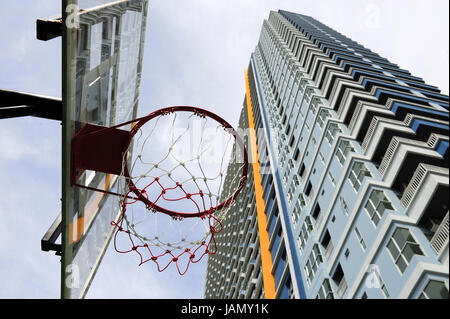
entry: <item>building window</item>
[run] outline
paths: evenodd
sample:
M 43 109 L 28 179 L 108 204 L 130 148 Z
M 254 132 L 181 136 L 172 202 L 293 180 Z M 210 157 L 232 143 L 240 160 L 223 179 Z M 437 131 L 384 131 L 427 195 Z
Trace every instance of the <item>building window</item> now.
M 326 118 L 331 116 L 331 114 L 328 110 L 324 109 L 322 109 L 319 114 L 318 119 L 317 117 L 317 121 L 319 125 L 319 127 L 321 127 L 322 128 L 326 120 Z
M 391 297 L 390 296 L 386 286 L 380 274 L 377 269 L 374 269 L 373 272 L 376 277 L 377 282 L 379 287 L 383 293 L 383 295 L 387 298 Z
M 320 152 L 318 153 L 319 157 L 319 158 L 324 165 L 325 163 L 325 159 L 322 153 Z
M 349 209 L 347 204 L 343 196 L 341 194 L 340 199 L 340 203 L 343 210 L 346 215 L 350 214 L 349 213 Z
M 363 162 L 355 162 L 353 165 L 349 176 L 350 182 L 353 187 L 356 191 L 359 191 L 360 185 L 361 187 L 362 182 L 365 177 L 372 177 L 372 176 L 367 168 Z
M 301 151 L 297 148 L 294 154 L 294 160 L 297 161 L 299 157 L 299 152 Z
M 303 252 L 304 248 L 309 237 L 309 235 L 313 229 L 313 228 L 310 217 L 308 216 L 306 217 L 299 235 L 298 240 L 300 251 L 301 252 Z
M 333 281 L 335 282 L 338 287 L 336 293 L 338 298 L 342 298 L 344 295 L 348 287 L 347 284 L 344 274 L 343 270 L 340 263 L 339 263 L 332 277 Z
M 295 186 L 298 186 L 296 187 L 300 186 L 300 181 L 297 175 L 295 175 L 294 174 L 293 179 Z
M 434 280 L 430 280 L 422 292 L 419 297 L 421 299 L 449 299 L 449 291 L 444 282 Z
M 294 208 L 292 215 L 293 223 L 294 227 L 296 225 L 299 218 L 300 217 L 301 209 L 300 205 L 298 203 L 298 201 Z
M 309 123 L 304 122 L 306 123 L 304 124 L 306 129 L 306 133 L 307 131 L 309 134 L 310 128 L 308 124 Z
M 312 281 L 321 263 L 323 262 L 319 246 L 318 244 L 314 244 L 313 248 L 305 266 L 305 271 L 308 283 L 311 284 Z
M 328 260 L 330 256 L 332 251 L 333 251 L 334 245 L 333 245 L 329 231 L 327 230 L 322 240 L 321 239 L 321 244 L 325 250 L 324 257 L 325 260 Z
M 383 191 L 379 190 L 373 190 L 365 206 L 365 208 L 370 218 L 376 227 L 381 219 L 386 209 L 392 210 L 394 209 L 390 201 L 388 200 Z
M 335 136 L 340 133 L 342 132 L 337 123 L 330 123 L 328 126 L 327 131 L 326 129 L 325 137 L 329 144 L 332 144 L 333 141 Z
M 298 201 L 297 199 L 297 203 L 302 209 L 305 205 L 306 207 L 306 202 L 304 198 L 303 194 L 299 194 Z
M 299 173 L 298 173 L 301 178 L 303 177 L 305 170 L 305 164 L 303 163 L 299 171 Z
M 292 171 L 294 169 L 295 165 L 294 166 L 294 161 L 291 159 L 289 159 L 288 163 L 289 165 L 289 167 Z
M 416 255 L 423 255 L 422 251 L 419 244 L 417 244 L 413 237 L 408 229 L 399 227 L 395 231 L 392 236 L 387 245 L 389 251 L 394 262 L 403 274 L 412 258 Z
M 337 157 L 340 164 L 343 165 L 347 157 L 347 155 L 349 152 L 353 152 L 355 151 L 348 140 L 344 140 L 340 142 L 338 148 L 336 152 L 336 157 Z
M 288 178 L 288 171 L 286 171 L 286 172 L 283 176 L 282 180 L 285 187 L 286 187 L 287 182 Z
M 305 99 L 306 103 L 309 103 L 311 99 L 312 94 L 314 93 L 314 89 L 310 88 L 307 88 L 309 89 L 306 89 L 305 95 Z
M 293 186 L 293 184 L 289 189 L 287 195 L 287 196 L 289 203 L 291 203 L 295 190 Z
M 308 84 L 308 80 L 304 79 L 302 79 L 300 83 L 300 91 L 303 93 L 305 89 L 307 84 Z
M 328 175 L 328 176 L 334 188 L 335 186 L 336 188 L 336 182 L 331 172 L 329 170 Z
M 350 254 L 349 248 L 348 250 L 347 248 L 344 254 L 345 257 L 348 258 Z
M 363 251 L 365 251 L 367 247 L 363 238 L 361 234 L 358 229 L 359 228 L 355 228 L 355 233 L 361 246 Z
M 315 219 L 317 224 L 320 222 L 322 217 L 321 208 L 318 202 L 315 207 L 311 216 Z
M 313 97 L 311 104 L 311 108 L 312 114 L 316 114 L 315 113 L 317 109 L 319 104 L 321 103 L 320 98 L 319 99 L 316 95 L 315 97 Z
M 322 284 L 322 285 L 319 290 L 319 292 L 316 298 L 317 299 L 334 299 L 334 296 L 329 279 L 325 279 Z

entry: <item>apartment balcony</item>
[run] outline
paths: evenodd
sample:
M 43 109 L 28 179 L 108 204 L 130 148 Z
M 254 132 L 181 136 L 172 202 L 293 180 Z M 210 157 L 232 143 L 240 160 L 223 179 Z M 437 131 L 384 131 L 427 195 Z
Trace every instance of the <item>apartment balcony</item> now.
M 344 73 L 337 75 L 331 78 L 331 83 L 325 91 L 325 97 L 329 99 L 330 103 L 337 112 L 339 119 L 343 120 L 345 124 L 349 123 L 358 100 L 377 101 L 374 97 L 363 91 L 364 87 L 354 81 L 350 75 Z
M 355 104 L 348 126 L 352 136 L 356 136 L 356 139 L 362 143 L 363 143 L 364 139 L 372 124 L 372 120 L 375 116 L 384 117 L 392 117 L 393 115 L 391 111 L 385 108 L 386 107 L 377 103 L 365 100 L 358 100 Z
M 411 211 L 417 211 L 412 209 L 420 201 L 422 205 L 430 199 L 432 194 L 439 185 L 448 186 L 449 169 L 441 167 L 420 163 L 413 175 L 408 185 L 405 189 L 401 198 L 401 202 L 405 208 L 411 208 Z M 448 196 L 441 196 L 441 201 L 445 203 L 447 197 L 447 207 L 448 205 Z M 411 212 L 407 214 L 409 215 L 413 214 Z
M 374 116 L 362 144 L 362 147 L 366 155 L 375 163 L 379 164 L 383 158 L 387 147 L 394 136 L 409 138 L 416 140 L 425 141 L 429 138 L 429 135 L 423 134 L 419 137 L 413 129 L 409 127 L 409 117 L 404 121 L 400 121 L 384 117 L 380 117 Z M 414 117 L 418 119 L 418 116 Z
M 378 140 L 371 137 L 367 137 L 378 124 L 373 122 L 374 117 L 389 119 L 394 118 L 399 121 L 403 121 L 405 126 L 410 126 L 407 122 L 415 118 L 421 118 L 426 120 L 435 122 L 437 124 L 432 124 L 433 128 L 419 129 L 417 131 L 418 136 L 416 138 L 423 141 L 427 139 L 431 132 L 448 136 L 448 128 L 444 127 L 448 124 L 448 113 L 442 112 L 436 112 L 422 105 L 410 101 L 406 102 L 398 99 L 390 97 L 385 104 L 373 103 L 361 100 L 357 102 L 349 124 L 349 129 L 353 135 L 367 147 L 368 142 L 363 139 L 371 139 L 376 142 Z
M 427 146 L 431 148 L 436 148 L 438 141 L 443 140 L 448 140 L 448 136 L 443 135 L 448 127 L 446 121 L 435 119 L 431 119 L 428 117 L 415 114 L 407 114 L 402 121 L 390 118 L 374 116 L 368 129 L 362 144 L 365 154 L 371 158 L 373 162 L 380 163 L 386 151 L 386 147 L 390 142 L 394 136 L 399 137 L 404 137 L 423 142 L 427 142 Z
M 414 219 L 429 240 L 434 250 L 439 255 L 448 243 L 448 221 L 449 201 L 448 197 L 449 187 L 449 169 L 420 163 L 412 177 L 401 198 L 401 202 L 406 209 L 406 214 Z
M 427 164 L 442 167 L 448 166 L 447 162 L 428 142 L 424 142 L 396 136 L 392 138 L 378 169 L 383 178 L 384 181 L 391 185 L 391 188 L 395 191 L 402 197 L 402 196 L 414 174 L 417 168 L 421 164 Z

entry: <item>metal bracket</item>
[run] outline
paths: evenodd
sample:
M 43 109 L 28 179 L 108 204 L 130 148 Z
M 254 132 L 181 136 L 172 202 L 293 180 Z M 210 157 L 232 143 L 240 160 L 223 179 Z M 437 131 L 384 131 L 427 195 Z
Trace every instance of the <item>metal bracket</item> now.
M 36 19 L 36 37 L 38 40 L 47 41 L 57 37 L 62 36 L 62 17 L 54 16 L 56 17 L 52 17 L 40 19 Z
M 57 120 L 62 121 L 62 99 L 51 97 L 27 93 L 0 89 L 0 119 L 28 116 L 34 116 L 42 118 Z
M 72 139 L 71 146 L 71 186 L 75 185 L 78 179 L 86 169 L 111 174 L 120 175 L 123 168 L 123 157 L 131 138 L 129 131 L 122 130 L 112 127 L 111 128 L 90 124 L 86 124 Z
M 62 217 L 60 212 L 59 214 L 48 230 L 42 238 L 41 241 L 41 250 L 44 251 L 55 251 L 56 256 L 57 255 L 61 255 L 62 251 L 62 245 L 60 244 L 55 243 L 59 236 L 60 236 L 62 227 L 61 225 L 62 221 Z

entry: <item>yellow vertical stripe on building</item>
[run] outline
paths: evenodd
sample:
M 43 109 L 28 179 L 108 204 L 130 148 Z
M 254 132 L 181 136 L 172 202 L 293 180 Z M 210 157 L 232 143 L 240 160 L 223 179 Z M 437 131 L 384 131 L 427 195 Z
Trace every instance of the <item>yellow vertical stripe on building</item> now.
M 265 205 L 263 196 L 262 181 L 258 159 L 258 153 L 256 139 L 255 125 L 252 106 L 248 74 L 248 70 L 245 68 L 246 95 L 246 99 L 249 124 L 249 138 L 251 150 L 250 149 L 251 157 L 251 163 L 253 167 L 253 171 L 255 191 L 256 204 L 258 223 L 261 258 L 264 286 L 265 297 L 268 299 L 274 299 L 276 292 L 275 281 L 272 272 L 272 260 L 271 253 L 269 249 L 269 235 L 267 229 L 267 221 L 265 213 Z

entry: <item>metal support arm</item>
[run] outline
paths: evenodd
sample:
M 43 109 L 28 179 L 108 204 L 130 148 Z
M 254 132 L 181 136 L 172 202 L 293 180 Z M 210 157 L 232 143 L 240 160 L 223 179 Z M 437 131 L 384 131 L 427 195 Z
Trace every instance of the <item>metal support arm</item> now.
M 57 120 L 62 121 L 62 99 L 51 97 L 33 94 L 15 91 L 5 90 L 0 90 L 0 119 L 28 116 L 34 116 L 42 118 Z
M 36 22 L 36 36 L 38 40 L 47 41 L 54 38 L 61 36 L 62 36 L 62 18 L 60 17 L 48 17 L 50 18 L 37 19 Z
M 61 254 L 62 246 L 61 244 L 57 244 L 56 241 L 60 235 L 61 233 L 62 225 L 61 227 L 62 218 L 61 213 L 60 213 L 55 220 L 41 240 L 41 250 L 44 251 L 55 251 L 57 256 Z

